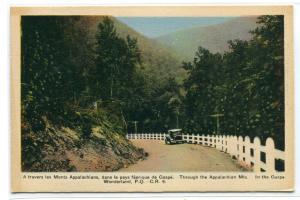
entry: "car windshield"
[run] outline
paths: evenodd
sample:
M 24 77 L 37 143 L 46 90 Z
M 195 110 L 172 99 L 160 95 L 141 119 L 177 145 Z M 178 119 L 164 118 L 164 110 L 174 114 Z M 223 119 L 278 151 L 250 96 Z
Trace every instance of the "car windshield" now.
M 170 136 L 173 137 L 175 137 L 181 134 L 180 132 L 170 132 Z

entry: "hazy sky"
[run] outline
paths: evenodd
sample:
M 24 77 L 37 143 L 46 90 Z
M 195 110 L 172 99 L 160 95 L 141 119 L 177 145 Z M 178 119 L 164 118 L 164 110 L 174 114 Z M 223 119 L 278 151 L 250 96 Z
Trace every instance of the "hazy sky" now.
M 226 21 L 230 20 L 234 17 L 116 17 L 121 21 L 142 34 L 151 38 L 157 37 L 163 35 L 183 29 L 190 28 L 196 26 L 204 26 L 222 23 Z

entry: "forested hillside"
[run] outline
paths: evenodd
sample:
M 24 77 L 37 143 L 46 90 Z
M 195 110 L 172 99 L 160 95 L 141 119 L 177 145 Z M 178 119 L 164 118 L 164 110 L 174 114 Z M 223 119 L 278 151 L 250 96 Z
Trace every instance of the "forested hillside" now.
M 216 133 L 216 118 L 213 118 L 212 114 L 219 114 L 223 115 L 220 119 L 220 128 L 219 133 L 226 134 L 249 136 L 253 139 L 256 135 L 264 141 L 268 137 L 274 138 L 277 147 L 284 148 L 284 42 L 283 16 L 263 16 L 258 18 L 259 27 L 251 31 L 251 40 L 247 41 L 243 40 L 237 40 L 229 41 L 229 50 L 222 55 L 219 53 L 213 53 L 206 49 L 199 47 L 193 62 L 185 63 L 183 67 L 187 70 L 189 75 L 184 84 L 187 93 L 184 101 L 185 125 L 185 129 L 190 132 L 211 133 Z
M 192 61 L 193 57 L 199 46 L 203 47 L 213 53 L 223 53 L 229 49 L 228 41 L 238 39 L 243 40 L 247 40 L 251 39 L 251 35 L 248 31 L 255 29 L 257 26 L 256 22 L 257 20 L 257 16 L 250 17 L 238 17 L 223 23 L 214 25 L 203 26 L 195 27 L 172 33 L 156 38 L 156 41 L 174 50 L 180 58 L 190 61 Z
M 139 119 L 139 130 L 150 131 L 167 130 L 173 122 L 175 105 L 179 94 L 179 87 L 174 75 L 177 61 L 172 58 L 167 51 L 157 52 L 159 48 L 153 49 L 155 45 L 139 36 L 142 44 L 140 48 L 137 38 L 125 34 L 127 30 L 119 31 L 117 24 L 113 18 L 105 17 L 101 18 L 85 17 L 46 17 L 22 17 L 22 24 L 22 162 L 24 171 L 32 171 L 78 170 L 82 168 L 75 161 L 78 155 L 81 159 L 89 157 L 89 153 L 84 157 L 84 149 L 89 148 L 105 157 L 99 160 L 107 160 L 110 155 L 115 162 L 110 165 L 99 164 L 92 170 L 114 170 L 144 157 L 144 152 L 135 148 L 131 143 L 124 138 L 125 133 L 133 130 L 133 121 Z M 42 163 L 51 163 L 52 167 L 48 168 Z M 66 151 L 71 151 L 71 155 L 66 155 Z M 134 31 L 127 31 L 131 34 L 135 35 Z M 57 156 L 63 159 L 57 162 Z M 170 69 L 171 65 L 174 70 Z
M 122 39 L 116 35 L 111 21 L 107 18 L 99 26 L 95 44 L 90 39 L 88 29 L 80 24 L 80 17 L 22 17 L 22 24 L 22 150 L 22 170 L 27 171 L 107 171 L 116 170 L 145 157 L 143 150 L 135 148 L 124 136 L 126 124 L 123 117 L 122 101 L 115 98 L 125 91 L 116 89 L 122 81 L 115 80 L 121 69 L 125 79 L 122 79 L 123 89 L 129 89 L 133 87 L 133 82 L 131 78 L 125 76 L 125 72 L 130 76 L 136 76 L 136 66 L 140 61 L 140 56 L 135 40 L 130 38 Z M 108 86 L 114 93 L 109 94 L 100 90 L 104 87 L 99 83 L 100 79 L 104 83 L 108 79 L 113 81 L 112 85 Z M 119 60 L 115 59 L 116 52 L 123 60 L 124 64 L 118 68 Z M 114 50 L 110 46 L 103 47 L 107 45 L 116 45 Z M 101 71 L 106 74 L 98 74 L 102 69 L 107 71 Z
M 165 46 L 153 39 L 147 38 L 113 17 L 110 17 L 115 26 L 116 30 L 120 37 L 125 38 L 129 35 L 133 38 L 137 39 L 139 48 L 141 52 L 141 57 L 143 61 L 138 67 L 146 71 L 146 73 L 154 77 L 161 79 L 176 77 L 176 81 L 177 80 L 182 82 L 183 78 L 186 77 L 186 72 L 181 66 L 182 60 L 178 58 L 178 55 L 172 49 Z M 97 31 L 98 24 L 103 21 L 104 17 L 102 16 L 82 16 L 77 23 L 78 26 L 83 27 L 88 31 L 90 41 L 94 43 L 95 37 L 94 37 Z

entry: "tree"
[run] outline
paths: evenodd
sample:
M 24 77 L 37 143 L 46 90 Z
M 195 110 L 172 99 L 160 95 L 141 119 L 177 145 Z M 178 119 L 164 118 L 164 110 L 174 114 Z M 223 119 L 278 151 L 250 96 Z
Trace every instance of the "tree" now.
M 188 71 L 189 77 L 184 81 L 184 85 L 187 92 L 185 100 L 185 113 L 187 120 L 185 127 L 189 132 L 196 132 L 198 131 L 206 134 L 211 133 L 214 129 L 213 123 L 209 116 L 210 115 L 215 113 L 224 112 L 223 108 L 222 103 L 224 99 L 224 89 L 223 85 L 222 80 L 224 76 L 222 61 L 222 56 L 219 54 L 212 54 L 207 50 L 200 47 L 196 53 L 195 58 L 193 63 L 184 63 L 183 67 Z
M 100 93 L 98 96 L 105 100 L 114 98 L 119 99 L 126 93 L 127 88 L 133 82 L 131 81 L 135 74 L 136 65 L 140 62 L 140 52 L 137 46 L 137 40 L 127 36 L 126 39 L 121 38 L 117 33 L 113 21 L 109 18 L 105 16 L 103 22 L 99 23 L 98 27 L 98 31 L 96 37 L 97 44 L 96 49 L 96 68 L 94 80 L 96 84 L 95 85 L 95 92 Z
M 213 131 L 212 124 L 206 115 L 218 112 L 224 114 L 224 119 L 221 123 L 221 131 L 223 134 L 248 135 L 253 138 L 258 135 L 264 142 L 268 136 L 275 139 L 277 148 L 284 148 L 284 69 L 283 26 L 283 16 L 260 16 L 257 23 L 261 25 L 251 32 L 253 37 L 250 41 L 243 41 L 239 40 L 229 41 L 229 51 L 222 56 L 218 54 L 213 54 L 206 50 L 200 47 L 197 52 L 193 63 L 184 63 L 183 67 L 188 71 L 189 75 L 184 83 L 187 93 L 184 101 L 185 113 L 187 119 L 185 123 L 185 128 L 190 131 L 210 134 Z

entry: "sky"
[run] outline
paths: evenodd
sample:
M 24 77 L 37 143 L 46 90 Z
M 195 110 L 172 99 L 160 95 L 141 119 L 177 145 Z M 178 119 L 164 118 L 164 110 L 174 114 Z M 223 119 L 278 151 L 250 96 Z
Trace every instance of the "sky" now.
M 205 26 L 222 23 L 227 21 L 233 19 L 233 17 L 117 17 L 120 21 L 124 23 L 138 32 L 148 37 L 153 38 L 161 36 L 169 33 L 178 31 L 184 29 L 191 28 L 197 26 Z

